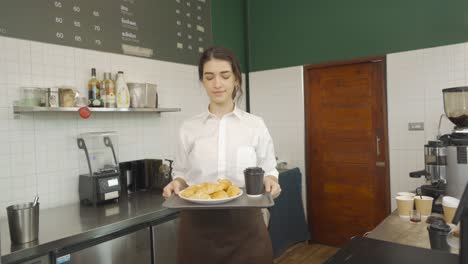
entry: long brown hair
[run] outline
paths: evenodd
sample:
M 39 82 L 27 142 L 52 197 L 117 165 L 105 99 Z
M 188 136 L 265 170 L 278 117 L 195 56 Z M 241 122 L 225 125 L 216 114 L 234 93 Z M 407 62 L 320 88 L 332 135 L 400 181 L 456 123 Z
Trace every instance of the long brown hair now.
M 223 60 L 228 62 L 231 65 L 233 73 L 236 78 L 237 83 L 232 94 L 233 101 L 237 95 L 237 100 L 239 100 L 243 94 L 242 85 L 242 77 L 239 63 L 234 53 L 230 50 L 224 47 L 219 46 L 215 46 L 207 49 L 203 52 L 199 60 L 198 69 L 199 76 L 199 80 L 202 81 L 203 79 L 203 75 L 204 67 L 205 63 L 213 59 Z

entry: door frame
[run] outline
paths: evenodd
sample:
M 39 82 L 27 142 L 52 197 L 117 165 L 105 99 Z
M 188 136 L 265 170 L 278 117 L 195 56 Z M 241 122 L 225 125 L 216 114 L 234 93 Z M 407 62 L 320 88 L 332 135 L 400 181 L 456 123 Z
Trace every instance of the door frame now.
M 384 177 L 385 203 L 384 205 L 387 215 L 391 213 L 390 184 L 390 172 L 389 153 L 388 122 L 387 95 L 386 56 L 374 56 L 370 57 L 358 58 L 350 60 L 344 60 L 305 65 L 303 67 L 304 110 L 305 126 L 305 165 L 306 175 L 305 180 L 307 196 L 306 194 L 308 225 L 312 240 L 314 239 L 314 235 L 310 227 L 311 221 L 313 221 L 311 213 L 308 208 L 312 203 L 311 192 L 309 182 L 311 180 L 309 173 L 311 170 L 311 165 L 309 161 L 310 155 L 308 132 L 310 129 L 309 119 L 310 115 L 309 111 L 310 99 L 311 94 L 309 84 L 308 70 L 355 64 L 382 61 L 383 65 L 382 82 L 383 91 L 382 92 L 382 99 L 381 103 L 383 108 L 382 112 L 384 116 L 383 121 L 386 155 L 385 160 L 386 168 Z

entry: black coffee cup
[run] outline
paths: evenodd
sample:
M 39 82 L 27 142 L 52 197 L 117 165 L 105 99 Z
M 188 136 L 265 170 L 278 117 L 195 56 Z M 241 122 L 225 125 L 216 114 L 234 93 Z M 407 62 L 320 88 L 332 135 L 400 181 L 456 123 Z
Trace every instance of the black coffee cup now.
M 450 231 L 450 227 L 447 224 L 443 223 L 433 223 L 428 226 L 427 229 L 429 233 L 429 234 L 431 249 L 435 249 L 445 251 L 450 251 L 450 247 L 447 242 L 447 236 Z
M 264 173 L 263 169 L 259 167 L 249 167 L 244 170 L 244 176 L 245 182 L 246 194 L 251 197 L 256 197 L 261 196 L 264 192 L 264 185 L 263 181 Z

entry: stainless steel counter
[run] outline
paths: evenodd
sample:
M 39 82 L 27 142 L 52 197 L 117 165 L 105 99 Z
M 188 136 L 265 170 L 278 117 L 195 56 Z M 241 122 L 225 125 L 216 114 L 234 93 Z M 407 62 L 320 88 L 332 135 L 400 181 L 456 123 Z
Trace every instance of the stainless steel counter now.
M 14 263 L 23 259 L 29 259 L 47 254 L 49 252 L 57 252 L 77 245 L 89 243 L 93 241 L 103 239 L 107 236 L 129 229 L 165 221 L 172 219 L 177 216 L 178 212 L 161 206 L 164 200 L 160 192 L 138 192 L 125 197 L 120 198 L 119 202 L 102 205 L 97 207 L 83 206 L 78 203 L 60 207 L 40 210 L 39 231 L 39 237 L 38 241 L 18 246 L 12 245 L 10 240 L 7 219 L 0 219 L 1 249 L 1 263 L 5 264 L 10 263 Z

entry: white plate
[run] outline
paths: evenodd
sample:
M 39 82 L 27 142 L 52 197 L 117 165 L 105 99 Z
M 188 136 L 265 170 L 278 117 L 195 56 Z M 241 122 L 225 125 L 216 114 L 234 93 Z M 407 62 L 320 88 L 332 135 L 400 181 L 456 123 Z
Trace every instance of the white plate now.
M 195 203 L 208 205 L 211 204 L 219 204 L 228 202 L 233 200 L 239 197 L 243 194 L 243 190 L 240 190 L 240 193 L 237 195 L 232 197 L 220 199 L 193 199 L 184 197 L 181 195 L 184 191 L 184 190 L 179 193 L 179 197 L 184 200 L 189 201 Z

